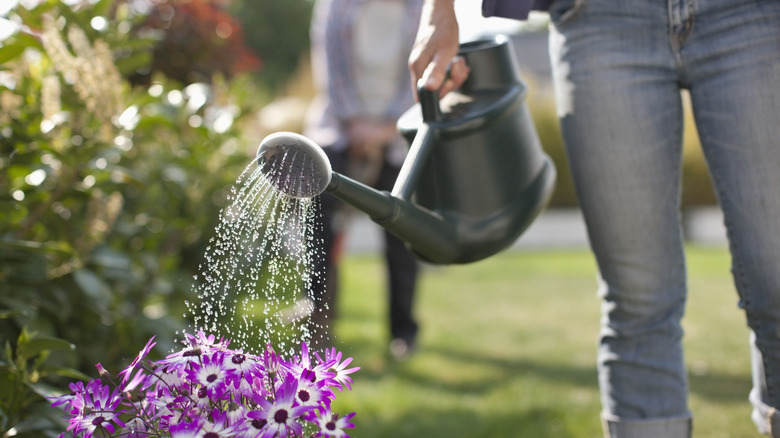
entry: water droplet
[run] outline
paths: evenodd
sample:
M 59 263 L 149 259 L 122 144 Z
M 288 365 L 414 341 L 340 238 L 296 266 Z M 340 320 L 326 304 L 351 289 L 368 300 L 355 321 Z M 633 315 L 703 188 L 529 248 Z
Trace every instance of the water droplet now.
M 322 281 L 322 274 L 314 271 L 314 249 L 315 203 L 320 201 L 316 198 L 292 198 L 277 190 L 253 160 L 239 176 L 228 197 L 228 205 L 222 210 L 215 234 L 206 250 L 199 274 L 195 276 L 194 293 L 198 299 L 184 301 L 195 331 L 202 330 L 219 337 L 224 336 L 233 340 L 232 345 L 250 352 L 262 352 L 266 344 L 271 343 L 281 351 L 292 351 L 304 341 L 310 341 L 313 335 L 309 329 L 306 318 L 289 318 L 290 314 L 301 299 L 313 300 L 311 289 L 314 281 Z

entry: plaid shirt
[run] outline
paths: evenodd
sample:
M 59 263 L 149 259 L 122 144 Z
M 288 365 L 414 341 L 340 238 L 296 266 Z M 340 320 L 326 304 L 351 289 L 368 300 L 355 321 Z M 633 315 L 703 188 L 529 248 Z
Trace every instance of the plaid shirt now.
M 311 32 L 312 69 L 314 82 L 319 92 L 318 96 L 310 111 L 305 134 L 324 147 L 346 148 L 346 136 L 343 130 L 344 122 L 357 116 L 364 115 L 365 111 L 359 98 L 355 76 L 356 65 L 352 35 L 354 24 L 360 8 L 365 2 L 378 0 L 318 0 L 315 6 Z M 396 120 L 414 103 L 408 66 L 404 62 L 397 66 L 399 70 L 399 79 L 395 87 L 395 97 L 385 110 L 382 118 L 389 120 Z M 411 51 L 421 15 L 422 0 L 404 0 L 406 6 L 401 30 L 406 38 L 407 54 Z

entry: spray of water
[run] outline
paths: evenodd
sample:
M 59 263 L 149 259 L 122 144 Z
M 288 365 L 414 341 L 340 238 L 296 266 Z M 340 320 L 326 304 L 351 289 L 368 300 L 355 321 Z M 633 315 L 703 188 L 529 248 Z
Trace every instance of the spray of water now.
M 326 336 L 308 321 L 307 315 L 313 310 L 316 298 L 311 293 L 314 282 L 325 282 L 321 272 L 315 272 L 316 259 L 324 256 L 315 250 L 314 234 L 316 205 L 320 198 L 292 197 L 279 190 L 280 180 L 301 181 L 285 169 L 285 162 L 295 162 L 295 153 L 273 158 L 282 161 L 278 168 L 287 172 L 284 176 L 263 169 L 254 162 L 250 163 L 238 178 L 230 193 L 228 206 L 222 210 L 215 235 L 206 250 L 205 258 L 195 282 L 197 300 L 186 303 L 194 329 L 228 338 L 249 352 L 272 342 L 277 352 L 293 354 L 302 341 L 311 342 L 313 337 Z M 321 344 L 328 339 L 316 339 Z

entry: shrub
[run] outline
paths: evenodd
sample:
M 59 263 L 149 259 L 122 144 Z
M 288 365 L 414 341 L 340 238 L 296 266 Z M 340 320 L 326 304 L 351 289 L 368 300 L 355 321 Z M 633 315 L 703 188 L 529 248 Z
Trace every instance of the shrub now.
M 252 83 L 242 76 L 228 80 L 217 72 L 208 82 L 184 86 L 160 74 L 152 76 L 149 87 L 132 87 L 126 77 L 149 66 L 154 40 L 140 38 L 129 30 L 144 19 L 126 3 L 88 2 L 73 8 L 55 0 L 47 0 L 30 9 L 17 5 L 10 18 L 25 25 L 0 45 L 0 302 L 0 338 L 6 346 L 6 356 L 0 363 L 0 387 L 20 379 L 10 364 L 16 363 L 28 333 L 49 341 L 21 361 L 31 367 L 45 364 L 48 369 L 90 373 L 98 361 L 115 368 L 155 333 L 161 349 L 172 349 L 177 331 L 182 328 L 186 301 L 229 188 L 249 161 L 251 153 L 238 127 L 253 109 L 246 103 L 254 99 Z M 0 391 L 0 436 L 12 428 L 21 436 L 41 436 L 41 431 L 26 433 L 17 421 L 25 414 L 12 416 L 4 410 L 13 404 L 7 393 Z M 63 373 L 51 372 L 37 375 L 54 388 L 64 386 Z M 13 395 L 39 401 L 40 394 L 24 382 L 28 392 Z

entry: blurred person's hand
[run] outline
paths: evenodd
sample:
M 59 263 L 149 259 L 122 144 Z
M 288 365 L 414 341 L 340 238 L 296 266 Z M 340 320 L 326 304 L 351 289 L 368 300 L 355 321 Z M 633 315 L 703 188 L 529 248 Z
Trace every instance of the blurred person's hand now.
M 349 147 L 348 152 L 351 159 L 358 160 L 375 159 L 380 157 L 383 152 L 385 146 L 393 140 L 397 134 L 394 122 L 380 121 L 367 118 L 356 118 L 348 123 L 347 131 Z
M 431 91 L 440 90 L 440 97 L 459 87 L 464 82 L 468 75 L 470 69 L 462 58 L 456 56 L 459 48 L 459 28 L 454 7 L 454 0 L 425 0 L 415 44 L 409 58 L 409 65 L 415 96 L 417 95 L 417 87 L 422 86 Z

